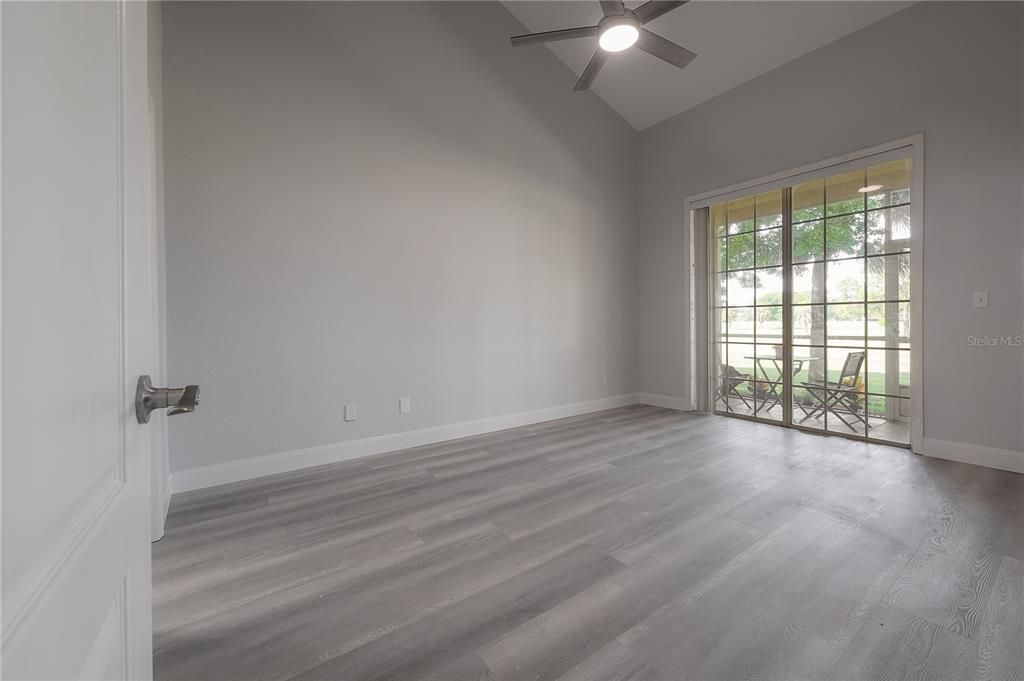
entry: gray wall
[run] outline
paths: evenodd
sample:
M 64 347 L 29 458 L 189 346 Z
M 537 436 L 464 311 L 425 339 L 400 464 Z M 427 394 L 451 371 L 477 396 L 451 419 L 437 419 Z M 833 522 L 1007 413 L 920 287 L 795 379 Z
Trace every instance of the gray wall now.
M 512 50 L 506 40 L 523 27 L 497 3 L 284 3 L 164 4 L 164 127 L 170 382 L 201 382 L 204 398 L 198 414 L 170 421 L 172 471 L 329 443 L 632 392 L 636 387 L 635 132 L 594 95 L 572 93 L 573 74 L 543 48 Z M 341 405 L 359 403 L 359 421 L 344 423 Z M 398 396 L 412 397 L 413 414 L 398 415 Z
M 921 3 L 777 69 L 639 134 L 639 319 L 640 391 L 687 398 L 687 251 L 684 230 L 684 201 L 689 196 L 920 132 L 925 132 L 925 219 L 924 264 L 924 347 L 925 437 L 1019 451 L 1024 450 L 1024 377 L 1021 348 L 971 348 L 966 336 L 1021 334 L 1024 329 L 1022 177 L 1022 5 L 1018 3 Z M 989 309 L 971 308 L 971 292 L 982 288 L 991 291 Z

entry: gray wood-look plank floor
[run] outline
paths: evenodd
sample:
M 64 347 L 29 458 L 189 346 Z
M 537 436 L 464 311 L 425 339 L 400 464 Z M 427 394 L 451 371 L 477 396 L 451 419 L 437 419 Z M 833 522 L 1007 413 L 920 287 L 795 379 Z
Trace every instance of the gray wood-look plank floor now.
M 174 496 L 165 538 L 153 546 L 155 667 L 157 681 L 196 680 L 546 679 L 599 680 L 765 679 L 1024 679 L 1024 476 L 916 456 L 906 450 L 806 434 L 732 419 L 635 406 Z

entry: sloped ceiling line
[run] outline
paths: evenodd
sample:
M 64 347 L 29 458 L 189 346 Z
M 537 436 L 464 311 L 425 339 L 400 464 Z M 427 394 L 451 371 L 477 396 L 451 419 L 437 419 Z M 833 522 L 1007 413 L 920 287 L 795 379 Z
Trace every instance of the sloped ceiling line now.
M 698 57 L 682 71 L 634 48 L 611 55 L 591 89 L 639 131 L 689 109 L 785 63 L 865 27 L 909 6 L 912 2 L 849 0 L 803 1 L 767 1 L 695 0 L 649 23 L 649 29 L 697 53 Z M 529 32 L 596 24 L 602 15 L 597 0 L 532 0 L 502 2 Z M 596 39 L 588 38 L 516 49 L 550 49 L 579 76 L 596 48 Z M 626 1 L 627 7 L 634 8 L 643 2 Z

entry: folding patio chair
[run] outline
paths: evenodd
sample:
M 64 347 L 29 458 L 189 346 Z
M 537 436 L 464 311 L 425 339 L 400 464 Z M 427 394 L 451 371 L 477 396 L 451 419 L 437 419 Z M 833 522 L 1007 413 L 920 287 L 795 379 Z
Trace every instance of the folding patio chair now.
M 852 418 L 864 425 L 866 429 L 870 428 L 862 401 L 864 394 L 857 389 L 857 384 L 864 362 L 865 354 L 862 350 L 848 353 L 837 382 L 826 381 L 806 381 L 801 383 L 801 387 L 810 395 L 814 402 L 810 411 L 801 404 L 797 403 L 805 415 L 800 424 L 827 412 L 832 414 L 852 430 L 856 432 L 856 428 L 844 416 Z
M 739 398 L 748 409 L 752 407 L 745 396 L 739 392 L 738 387 L 744 383 L 752 384 L 753 378 L 751 375 L 741 373 L 733 366 L 726 364 L 721 364 L 721 378 L 718 394 L 719 399 L 722 399 L 728 408 L 729 395 L 733 395 Z

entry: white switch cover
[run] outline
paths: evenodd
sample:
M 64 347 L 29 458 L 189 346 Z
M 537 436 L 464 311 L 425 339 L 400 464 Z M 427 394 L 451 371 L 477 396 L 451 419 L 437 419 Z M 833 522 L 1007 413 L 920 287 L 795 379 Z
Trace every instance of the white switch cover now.
M 348 422 L 357 421 L 357 404 L 346 404 L 344 407 L 344 420 Z
M 399 397 L 399 408 L 400 414 L 407 414 L 411 412 L 411 399 L 408 397 Z
M 975 291 L 973 294 L 973 307 L 978 308 L 988 308 L 988 291 Z
M 607 375 L 606 373 L 602 373 L 601 378 L 601 384 L 603 385 L 607 385 Z

